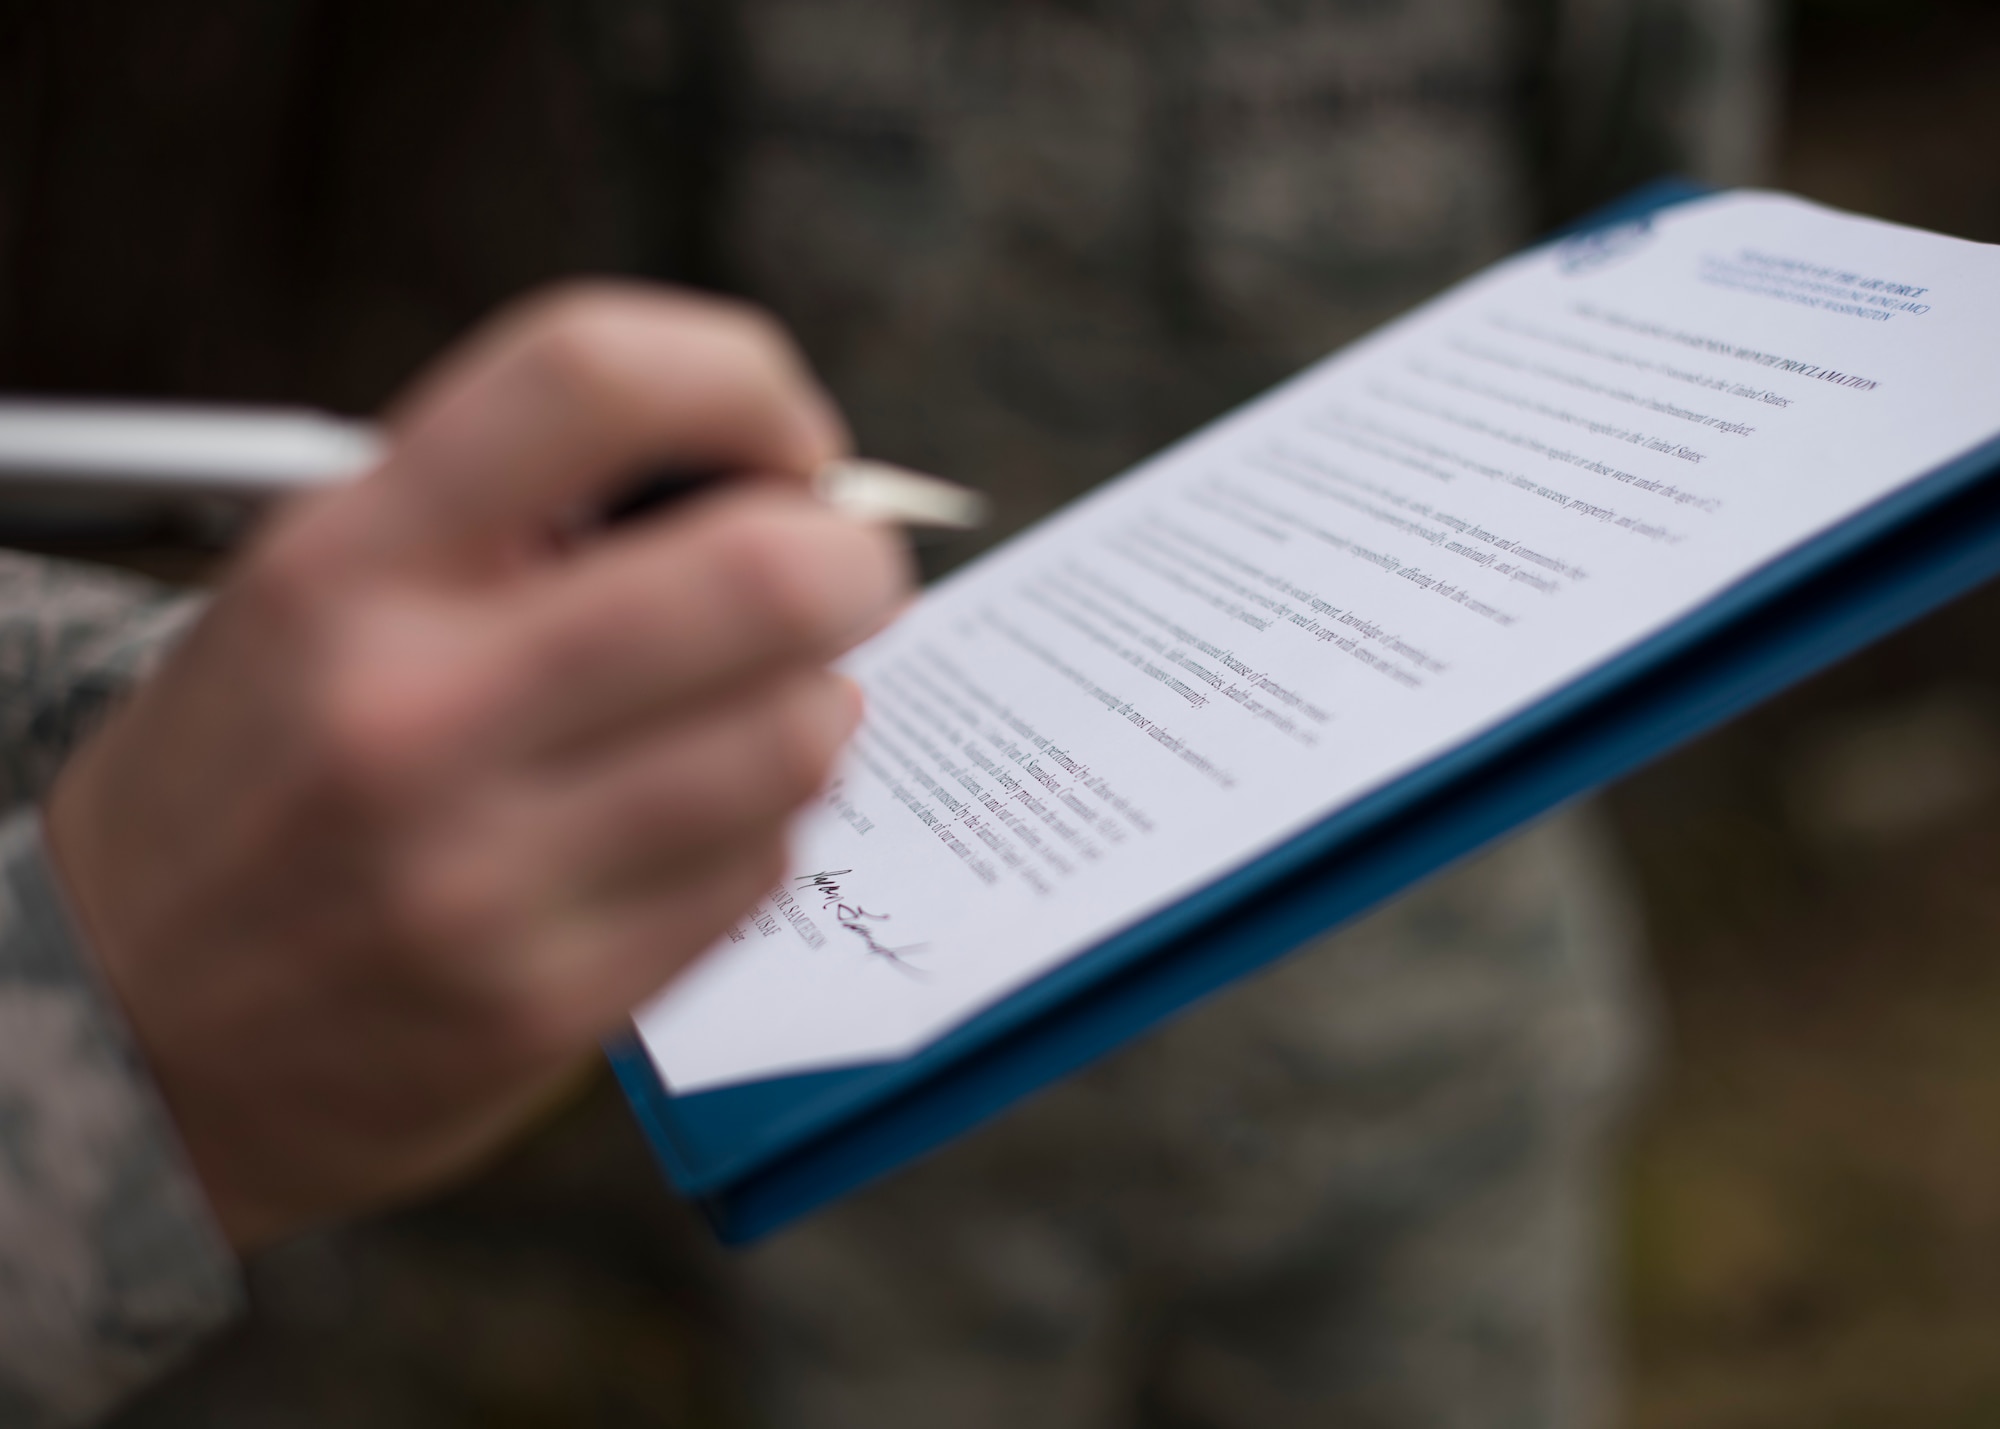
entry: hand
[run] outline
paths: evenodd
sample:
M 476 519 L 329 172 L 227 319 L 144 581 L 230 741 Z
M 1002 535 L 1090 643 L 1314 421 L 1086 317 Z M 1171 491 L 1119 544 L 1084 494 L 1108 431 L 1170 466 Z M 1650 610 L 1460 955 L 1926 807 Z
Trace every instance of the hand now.
M 645 290 L 603 288 L 544 299 L 503 320 L 427 380 L 392 423 L 388 458 L 363 481 L 291 509 L 248 555 L 190 638 L 63 772 L 46 813 L 53 853 L 88 935 L 152 1065 L 223 1227 L 240 1248 L 428 1187 L 467 1168 L 507 1139 L 620 1022 L 782 876 L 786 821 L 821 785 L 859 717 L 859 694 L 825 663 L 884 623 L 905 594 L 905 562 L 887 535 L 834 516 L 805 498 L 802 478 L 843 446 L 842 426 L 781 334 L 735 306 Z M 665 462 L 743 472 L 744 481 L 578 547 L 551 535 L 645 469 Z

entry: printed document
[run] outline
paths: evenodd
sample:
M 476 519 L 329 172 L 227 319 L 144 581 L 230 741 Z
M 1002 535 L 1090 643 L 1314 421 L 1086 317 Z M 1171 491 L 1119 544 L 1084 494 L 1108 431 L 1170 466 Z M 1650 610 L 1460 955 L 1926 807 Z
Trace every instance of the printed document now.
M 845 664 L 866 691 L 869 713 L 836 781 L 799 822 L 789 877 L 636 1020 L 646 1046 L 674 1093 L 904 1056 L 1048 971 L 1555 692 L 1690 613 L 1774 559 L 2000 431 L 2000 251 L 1836 213 L 1781 196 L 1734 193 L 1525 254 L 1477 277 L 1088 496 L 946 580 Z

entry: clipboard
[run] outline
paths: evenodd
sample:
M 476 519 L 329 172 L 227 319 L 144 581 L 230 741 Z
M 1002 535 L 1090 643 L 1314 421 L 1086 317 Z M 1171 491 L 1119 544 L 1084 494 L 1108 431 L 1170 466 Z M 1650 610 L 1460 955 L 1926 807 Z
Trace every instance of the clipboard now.
M 611 1065 L 669 1181 L 702 1209 L 724 1243 L 748 1243 L 912 1161 L 1177 1014 L 1546 813 L 1644 765 L 2000 575 L 2000 435 L 1990 442 L 1913 482 L 1743 579 L 1691 614 L 1498 726 L 1331 815 L 1281 846 L 1075 957 L 901 1060 L 777 1078 L 676 1096 L 665 1087 L 635 1035 L 608 1048 Z M 1631 195 L 1550 240 L 1644 222 L 1651 213 L 1713 191 L 1671 180 Z

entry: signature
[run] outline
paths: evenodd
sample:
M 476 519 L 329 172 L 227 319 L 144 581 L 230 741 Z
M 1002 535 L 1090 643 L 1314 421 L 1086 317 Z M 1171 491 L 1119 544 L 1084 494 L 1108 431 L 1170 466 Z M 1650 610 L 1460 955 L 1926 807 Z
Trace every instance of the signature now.
M 843 893 L 837 879 L 851 876 L 853 869 L 822 872 L 798 877 L 795 882 L 804 888 L 823 895 L 824 900 L 822 908 L 830 907 L 840 901 Z
M 923 943 L 893 946 L 883 942 L 872 925 L 893 921 L 892 915 L 870 912 L 855 901 L 848 901 L 838 880 L 852 875 L 852 869 L 798 876 L 794 881 L 804 890 L 817 893 L 822 897 L 822 911 L 831 911 L 838 926 L 859 938 L 870 955 L 881 957 L 911 975 L 922 977 L 925 973 L 908 959 L 927 950 L 928 945 Z

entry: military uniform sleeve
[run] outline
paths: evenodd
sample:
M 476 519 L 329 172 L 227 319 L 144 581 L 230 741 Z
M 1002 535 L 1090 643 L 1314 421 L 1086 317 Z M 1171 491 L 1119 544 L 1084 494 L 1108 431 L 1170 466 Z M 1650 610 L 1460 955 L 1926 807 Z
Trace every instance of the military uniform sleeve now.
M 82 941 L 51 867 L 35 805 L 69 751 L 192 618 L 197 606 L 147 583 L 0 552 L 0 797 L 12 806 L 0 819 L 0 1424 L 35 1428 L 86 1423 L 156 1376 L 237 1310 L 241 1299 L 236 1263 L 210 1214 L 160 1098 Z
M 1770 0 L 1560 0 L 1545 10 L 1554 28 L 1538 51 L 1549 69 L 1538 89 L 1545 206 L 1542 222 L 1566 221 L 1663 174 L 1679 174 L 1724 187 L 1762 182 L 1769 176 L 1784 11 Z

